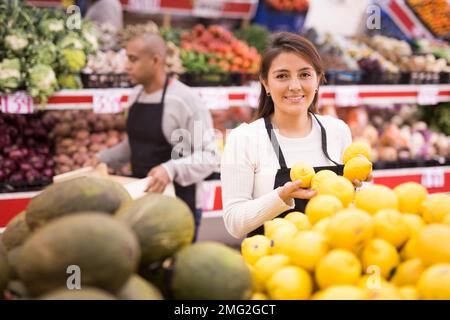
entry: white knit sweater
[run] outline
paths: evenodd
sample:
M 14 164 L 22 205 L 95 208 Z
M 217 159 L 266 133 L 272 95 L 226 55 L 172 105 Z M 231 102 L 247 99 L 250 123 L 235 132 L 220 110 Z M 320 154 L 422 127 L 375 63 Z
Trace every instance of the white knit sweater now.
M 274 218 L 283 212 L 294 207 L 292 198 L 290 207 L 279 197 L 278 191 L 273 189 L 276 173 L 280 166 L 267 133 L 263 119 L 259 119 L 249 124 L 245 123 L 230 132 L 227 138 L 222 159 L 221 168 L 223 215 L 226 228 L 231 235 L 237 238 L 241 238 L 261 225 L 266 221 Z M 322 151 L 320 126 L 314 118 L 311 132 L 304 138 L 290 138 L 284 137 L 274 130 L 289 169 L 296 162 L 305 161 L 315 167 L 334 165 L 326 157 Z M 329 116 L 316 115 L 327 132 L 327 144 L 329 157 L 340 164 L 345 147 L 350 145 L 352 141 L 350 129 L 343 121 Z

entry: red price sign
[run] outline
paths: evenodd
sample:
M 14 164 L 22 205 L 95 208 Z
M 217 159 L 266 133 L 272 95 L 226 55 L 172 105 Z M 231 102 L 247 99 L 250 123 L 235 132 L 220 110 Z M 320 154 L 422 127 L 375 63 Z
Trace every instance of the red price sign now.
M 115 93 L 110 93 L 104 92 L 99 94 L 94 94 L 93 99 L 93 109 L 94 113 L 119 113 L 123 111 L 121 100 L 121 94 Z
M 31 97 L 24 92 L 18 92 L 8 95 L 3 95 L 1 98 L 1 110 L 3 113 L 18 114 L 30 114 L 34 112 L 33 101 Z
M 127 8 L 133 11 L 152 12 L 153 12 L 160 9 L 160 0 L 129 0 Z
M 229 106 L 229 99 L 228 90 L 221 88 L 204 88 L 200 90 L 199 89 L 198 93 L 208 109 L 227 109 Z
M 336 88 L 335 101 L 336 105 L 345 107 L 346 106 L 358 106 L 361 104 L 361 100 L 359 95 L 359 91 L 358 87 L 354 86 L 340 86 Z
M 439 98 L 439 90 L 438 86 L 432 85 L 424 85 L 419 87 L 419 89 L 417 99 L 417 103 L 420 105 L 436 105 L 439 101 L 438 96 Z

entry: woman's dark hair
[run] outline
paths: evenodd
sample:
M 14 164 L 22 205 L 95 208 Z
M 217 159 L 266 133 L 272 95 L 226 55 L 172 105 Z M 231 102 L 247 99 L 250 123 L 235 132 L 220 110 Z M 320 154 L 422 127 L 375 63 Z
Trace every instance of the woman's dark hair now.
M 324 69 L 321 58 L 315 46 L 307 39 L 297 34 L 288 32 L 281 32 L 273 35 L 272 40 L 263 52 L 259 73 L 260 79 L 268 80 L 268 72 L 273 60 L 280 54 L 286 52 L 297 53 L 305 59 L 312 65 L 320 79 L 320 85 L 325 81 L 324 73 Z M 261 91 L 259 99 L 259 104 L 255 119 L 262 118 L 268 116 L 274 112 L 274 104 L 271 96 L 267 96 L 265 88 L 261 83 Z M 312 104 L 308 109 L 316 114 L 318 111 L 318 100 L 319 92 L 316 92 Z

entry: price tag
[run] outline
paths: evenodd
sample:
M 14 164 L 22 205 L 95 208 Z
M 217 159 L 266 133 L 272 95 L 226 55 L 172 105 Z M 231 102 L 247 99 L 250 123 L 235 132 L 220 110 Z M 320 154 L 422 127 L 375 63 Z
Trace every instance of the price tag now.
M 121 100 L 121 94 L 116 92 L 115 93 L 111 92 L 103 91 L 102 93 L 94 94 L 93 99 L 93 109 L 94 113 L 102 113 L 100 114 L 109 113 L 119 113 L 123 111 Z
M 17 92 L 13 94 L 1 96 L 1 110 L 3 113 L 18 114 L 30 114 L 34 112 L 33 99 L 24 92 Z
M 423 85 L 425 86 L 420 86 L 418 91 L 417 102 L 420 105 L 434 105 L 438 103 L 439 102 L 438 100 L 439 90 L 438 86 L 432 85 Z
M 256 108 L 258 107 L 260 93 L 261 91 L 261 86 L 259 82 L 253 82 L 250 84 L 250 88 L 246 96 L 246 101 L 249 107 Z
M 193 15 L 195 16 L 212 17 L 221 17 L 224 1 L 222 0 L 196 0 L 194 3 L 193 11 Z
M 208 109 L 227 109 L 229 106 L 229 99 L 228 90 L 221 88 L 206 88 L 198 91 L 198 93 Z
M 424 187 L 429 188 L 440 188 L 444 186 L 445 184 L 445 174 L 444 170 L 438 167 L 434 167 L 436 168 L 429 168 L 425 169 L 422 175 L 421 183 Z
M 358 106 L 361 104 L 361 100 L 359 96 L 359 90 L 357 86 L 338 86 L 340 87 L 336 87 L 335 100 L 335 104 L 339 106 Z
M 160 9 L 160 0 L 129 0 L 128 5 L 129 6 L 127 6 L 129 10 L 145 12 L 153 12 Z

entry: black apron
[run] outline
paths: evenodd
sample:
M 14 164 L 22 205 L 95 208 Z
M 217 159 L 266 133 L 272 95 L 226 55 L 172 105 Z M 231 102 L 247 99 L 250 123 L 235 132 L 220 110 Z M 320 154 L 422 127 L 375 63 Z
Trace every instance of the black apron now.
M 275 135 L 273 133 L 273 127 L 269 117 L 265 117 L 264 119 L 267 132 L 268 135 L 278 159 L 280 167 L 277 172 L 275 177 L 275 181 L 273 189 L 283 186 L 286 182 L 291 181 L 290 174 L 290 168 L 287 168 L 284 156 Z M 328 159 L 336 165 L 328 166 L 313 167 L 316 173 L 322 170 L 329 170 L 334 172 L 339 175 L 343 175 L 343 165 L 339 164 L 330 158 L 327 149 L 327 141 L 326 130 L 312 111 L 311 113 L 319 124 L 321 131 L 321 138 L 322 150 L 326 157 Z M 304 213 L 306 205 L 309 201 L 306 199 L 299 199 L 295 198 L 295 208 L 284 212 L 277 216 L 279 218 L 284 218 L 289 212 L 298 211 Z M 260 234 L 264 234 L 264 225 L 259 227 L 247 235 L 249 237 Z
M 171 159 L 172 149 L 172 145 L 168 142 L 163 133 L 162 126 L 162 120 L 166 90 L 169 82 L 168 77 L 165 81 L 161 101 L 158 103 L 140 103 L 138 102 L 142 89 L 136 100 L 131 106 L 127 120 L 127 130 L 131 152 L 131 164 L 133 177 L 140 178 L 146 178 L 149 170 Z M 194 214 L 196 209 L 195 200 L 195 184 L 189 186 L 183 187 L 174 182 L 175 192 L 176 196 L 184 200 Z

